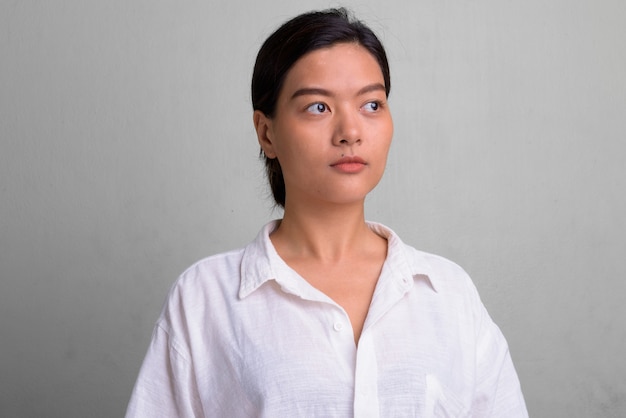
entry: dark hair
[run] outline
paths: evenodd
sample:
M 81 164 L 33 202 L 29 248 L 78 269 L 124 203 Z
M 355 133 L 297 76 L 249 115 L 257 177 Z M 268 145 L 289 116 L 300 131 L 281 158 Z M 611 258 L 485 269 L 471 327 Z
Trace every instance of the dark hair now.
M 275 114 L 277 101 L 287 73 L 296 62 L 307 53 L 339 43 L 358 43 L 371 53 L 380 65 L 385 84 L 386 96 L 390 93 L 390 71 L 384 47 L 371 29 L 360 21 L 351 18 L 347 10 L 343 8 L 309 12 L 298 16 L 285 23 L 266 39 L 258 52 L 253 72 L 251 89 L 253 109 L 262 112 L 271 119 Z M 276 158 L 270 159 L 261 151 L 261 156 L 265 161 L 266 172 L 276 205 L 284 207 L 285 201 L 285 184 L 280 164 Z

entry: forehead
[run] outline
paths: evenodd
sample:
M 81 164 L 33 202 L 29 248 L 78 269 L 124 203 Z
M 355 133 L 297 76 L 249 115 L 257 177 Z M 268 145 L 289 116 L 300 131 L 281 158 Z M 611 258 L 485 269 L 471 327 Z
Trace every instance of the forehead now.
M 289 93 L 304 87 L 321 87 L 329 90 L 346 91 L 352 89 L 360 90 L 364 85 L 375 83 L 384 84 L 384 78 L 379 64 L 375 57 L 366 49 L 358 43 L 340 43 L 332 46 L 315 50 L 303 55 L 292 67 L 288 72 L 282 89 L 281 96 L 290 96 Z

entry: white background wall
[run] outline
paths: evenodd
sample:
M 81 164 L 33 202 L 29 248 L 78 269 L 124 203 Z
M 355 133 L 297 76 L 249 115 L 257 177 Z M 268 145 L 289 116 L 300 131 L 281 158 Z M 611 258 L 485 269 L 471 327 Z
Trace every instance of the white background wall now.
M 281 22 L 301 11 L 338 5 L 322 1 L 282 0 L 240 2 L 136 0 L 1 0 L 0 15 L 0 415 L 27 417 L 110 417 L 122 415 L 167 289 L 184 267 L 206 255 L 247 244 L 264 222 L 281 214 L 271 211 L 251 122 L 249 84 L 253 60 L 261 41 Z M 355 1 L 344 2 L 375 29 L 387 46 L 392 68 L 391 104 L 397 129 L 385 179 L 369 200 L 368 218 L 393 226 L 408 244 L 454 259 L 471 273 L 491 314 L 507 336 L 531 414 L 535 417 L 626 417 L 626 255 L 626 4 L 621 0 L 481 0 Z

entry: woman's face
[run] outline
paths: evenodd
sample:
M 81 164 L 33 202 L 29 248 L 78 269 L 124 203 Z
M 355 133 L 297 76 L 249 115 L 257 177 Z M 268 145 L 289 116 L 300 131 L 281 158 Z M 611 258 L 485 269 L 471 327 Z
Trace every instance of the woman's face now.
M 378 62 L 366 49 L 355 43 L 341 43 L 330 47 L 313 51 L 300 58 L 288 72 L 278 99 L 275 115 L 271 120 L 257 110 L 254 119 L 260 144 L 268 158 L 278 158 L 285 179 L 286 195 L 286 207 L 294 200 L 310 204 L 317 202 L 340 203 L 362 202 L 365 197 L 376 185 L 382 177 L 393 132 L 393 124 L 386 97 L 383 75 Z

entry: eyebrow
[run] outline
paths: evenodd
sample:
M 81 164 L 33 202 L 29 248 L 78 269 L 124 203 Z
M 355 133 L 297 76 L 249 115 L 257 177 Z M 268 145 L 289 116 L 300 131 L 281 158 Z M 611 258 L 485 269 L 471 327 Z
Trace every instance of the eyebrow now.
M 330 97 L 334 96 L 332 92 L 328 90 L 321 88 L 302 88 L 295 91 L 291 97 L 292 100 L 300 96 L 311 95 L 318 95 Z M 381 90 L 386 93 L 386 89 L 384 85 L 380 83 L 373 83 L 362 88 L 357 92 L 357 96 L 358 96 L 372 92 Z

